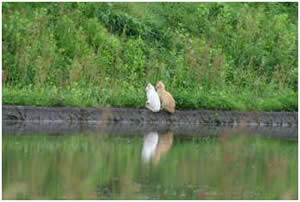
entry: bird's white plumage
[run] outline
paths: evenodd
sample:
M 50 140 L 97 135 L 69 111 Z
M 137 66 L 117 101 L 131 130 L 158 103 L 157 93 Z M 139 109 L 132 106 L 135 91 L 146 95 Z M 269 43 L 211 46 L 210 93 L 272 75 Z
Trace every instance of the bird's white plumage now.
M 156 112 L 160 111 L 161 105 L 159 97 L 155 89 L 152 85 L 153 84 L 149 83 L 148 84 L 146 88 L 147 100 L 146 104 L 146 108 L 147 108 L 152 111 L 155 112 Z
M 144 162 L 148 162 L 153 156 L 155 153 L 156 148 L 158 143 L 159 136 L 157 132 L 151 132 L 144 136 L 144 140 L 142 152 L 142 159 Z

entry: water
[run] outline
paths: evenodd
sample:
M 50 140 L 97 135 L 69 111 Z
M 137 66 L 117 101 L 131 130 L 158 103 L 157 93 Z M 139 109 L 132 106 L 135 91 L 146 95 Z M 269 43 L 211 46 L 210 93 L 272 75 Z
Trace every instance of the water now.
M 156 131 L 150 128 L 141 132 L 140 127 L 116 130 L 70 131 L 44 133 L 21 130 L 17 132 L 4 127 L 2 140 L 3 156 L 2 170 L 3 188 L 3 199 L 297 199 L 298 193 L 298 187 L 297 136 L 289 136 L 290 129 L 278 129 L 280 135 L 259 134 L 259 129 L 236 129 L 204 128 L 200 131 L 186 129 L 186 133 L 182 130 L 161 130 Z M 274 134 L 275 129 L 269 129 Z M 265 127 L 262 131 L 269 131 Z

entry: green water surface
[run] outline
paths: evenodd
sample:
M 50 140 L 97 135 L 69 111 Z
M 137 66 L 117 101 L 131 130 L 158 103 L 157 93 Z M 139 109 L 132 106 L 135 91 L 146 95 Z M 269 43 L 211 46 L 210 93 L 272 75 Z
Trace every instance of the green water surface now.
M 216 137 L 187 137 L 175 135 L 170 132 L 165 134 L 154 135 L 140 134 L 125 136 L 94 134 L 83 134 L 69 135 L 59 134 L 55 136 L 37 135 L 18 136 L 14 135 L 2 135 L 2 175 L 3 199 L 297 199 L 298 194 L 297 141 L 290 141 L 272 138 L 249 137 L 243 134 L 227 135 Z M 147 145 L 152 153 L 145 157 Z M 151 138 L 157 141 L 151 148 Z

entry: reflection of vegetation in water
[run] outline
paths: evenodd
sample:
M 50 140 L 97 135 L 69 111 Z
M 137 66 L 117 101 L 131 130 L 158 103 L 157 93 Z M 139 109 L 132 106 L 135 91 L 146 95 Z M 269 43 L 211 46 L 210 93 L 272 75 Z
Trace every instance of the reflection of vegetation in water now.
M 143 143 L 142 137 L 92 136 L 26 136 L 22 137 L 12 136 L 3 136 L 3 199 L 297 199 L 297 143 L 272 139 L 248 138 L 244 136 L 228 136 L 217 138 L 209 138 L 197 137 L 189 139 L 174 136 L 172 147 L 162 156 L 156 166 L 152 164 L 143 165 L 141 156 Z

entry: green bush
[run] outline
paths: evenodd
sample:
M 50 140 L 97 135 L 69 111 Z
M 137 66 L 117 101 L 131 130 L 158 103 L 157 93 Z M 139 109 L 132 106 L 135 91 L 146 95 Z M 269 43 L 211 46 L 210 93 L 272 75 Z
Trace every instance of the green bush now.
M 3 69 L 9 72 L 8 80 L 3 89 L 3 104 L 90 106 L 143 107 L 146 99 L 145 87 L 149 81 L 153 84 L 160 80 L 164 81 L 168 90 L 173 94 L 178 108 L 191 109 L 263 110 L 269 111 L 278 110 L 296 111 L 298 90 L 297 31 L 297 3 L 199 3 L 177 3 L 173 2 L 155 3 L 93 3 L 89 2 L 69 3 L 7 3 L 3 3 L 2 23 L 3 37 Z

